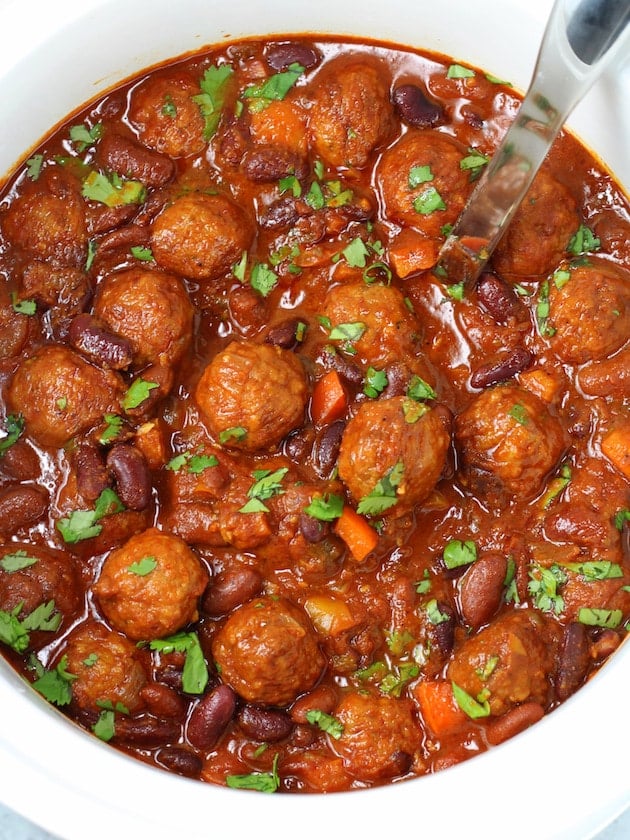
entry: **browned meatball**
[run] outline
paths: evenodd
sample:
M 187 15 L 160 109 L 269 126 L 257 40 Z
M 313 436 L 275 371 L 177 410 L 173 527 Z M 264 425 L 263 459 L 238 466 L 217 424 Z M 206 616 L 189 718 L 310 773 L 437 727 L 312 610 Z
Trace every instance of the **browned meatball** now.
M 72 698 L 83 710 L 101 711 L 99 704 L 108 701 L 115 707 L 119 702 L 130 712 L 134 712 L 145 706 L 140 694 L 147 681 L 147 674 L 141 660 L 141 654 L 135 644 L 119 634 L 107 629 L 104 625 L 90 622 L 73 631 L 61 653 L 67 657 L 67 671 L 78 678 L 72 682 Z
M 199 192 L 182 196 L 166 207 L 154 222 L 151 237 L 151 247 L 157 263 L 168 271 L 199 280 L 215 279 L 225 274 L 251 244 L 253 233 L 251 221 L 244 211 L 230 199 L 222 195 L 212 195 Z
M 325 660 L 318 646 L 317 638 L 307 616 L 301 608 L 283 598 L 261 596 L 247 603 L 233 613 L 215 636 L 212 646 L 213 655 L 220 669 L 222 680 L 231 686 L 245 701 L 275 706 L 283 706 L 295 700 L 298 695 L 311 689 L 324 669 Z
M 571 237 L 580 225 L 575 200 L 569 190 L 544 170 L 540 170 L 493 256 L 493 264 L 498 274 L 520 276 L 543 275 L 553 270 L 564 256 Z
M 112 626 L 134 640 L 147 640 L 171 635 L 198 618 L 198 601 L 208 582 L 208 574 L 193 551 L 178 537 L 151 528 L 130 538 L 122 547 L 111 552 L 105 562 L 93 591 L 104 614 Z
M 7 359 L 19 355 L 27 338 L 29 317 L 16 313 L 12 306 L 9 291 L 4 277 L 0 274 L 0 360 Z
M 502 491 L 524 499 L 533 497 L 541 490 L 545 478 L 558 462 L 565 448 L 563 428 L 558 419 L 550 414 L 546 404 L 532 393 L 514 384 L 485 390 L 455 420 L 455 437 L 461 453 L 463 472 L 462 480 L 469 488 L 493 495 Z
M 148 364 L 171 365 L 178 361 L 190 342 L 192 334 L 193 308 L 183 283 L 179 278 L 159 272 L 140 268 L 109 275 L 100 285 L 94 306 L 94 314 L 116 334 L 128 340 L 134 349 L 133 365 L 138 368 Z
M 383 781 L 404 774 L 409 770 L 415 755 L 421 749 L 422 733 L 414 720 L 411 703 L 385 695 L 353 692 L 345 695 L 333 715 L 343 724 L 343 732 L 340 738 L 330 742 L 333 749 L 343 760 L 345 769 L 358 780 Z
M 362 324 L 364 329 L 359 339 L 350 342 L 359 355 L 368 364 L 381 368 L 413 355 L 414 341 L 421 329 L 418 321 L 405 304 L 403 295 L 399 290 L 392 287 L 379 284 L 368 286 L 362 282 L 335 286 L 328 293 L 325 300 L 323 314 L 330 319 L 333 329 L 341 324 L 356 323 Z
M 198 84 L 188 73 L 152 76 L 141 84 L 132 92 L 129 109 L 129 119 L 144 144 L 171 157 L 178 157 L 197 154 L 204 150 L 206 143 L 204 136 L 204 121 L 199 106 L 192 98 L 201 92 Z
M 418 404 L 406 397 L 400 396 L 363 403 L 344 431 L 338 462 L 339 477 L 343 480 L 353 497 L 358 501 L 370 495 L 385 478 L 395 487 L 396 503 L 385 513 L 399 513 L 425 500 L 441 476 L 450 442 L 450 436 L 443 417 L 438 411 Z
M 75 182 L 61 170 L 55 167 L 45 171 L 37 182 L 29 182 L 22 195 L 9 205 L 8 210 L 0 215 L 0 226 L 4 235 L 10 243 L 41 259 L 49 259 L 58 264 L 80 266 L 85 262 L 87 251 L 87 230 L 85 216 L 85 206 Z
M 473 697 L 487 696 L 492 715 L 502 715 L 516 705 L 530 700 L 546 706 L 550 698 L 551 684 L 554 668 L 558 629 L 554 623 L 534 610 L 520 610 L 499 617 L 488 627 L 465 641 L 456 651 L 448 670 L 448 677 Z
M 302 424 L 308 393 L 306 376 L 301 363 L 293 353 L 276 346 L 232 342 L 223 351 L 216 355 L 201 377 L 195 392 L 196 399 L 209 423 L 214 435 L 221 438 L 223 433 L 228 433 L 223 443 L 231 447 L 251 451 L 275 446 L 291 431 Z M 228 434 L 232 430 L 238 430 L 233 434 Z
M 60 615 L 61 620 L 57 629 L 66 627 L 68 620 L 74 617 L 82 602 L 82 591 L 80 578 L 73 558 L 64 552 L 20 543 L 10 543 L 0 548 L 0 609 L 6 612 L 11 612 L 21 604 L 20 616 L 21 620 L 42 605 L 54 602 L 53 616 Z M 30 646 L 35 647 L 51 640 L 52 635 L 49 630 L 30 634 Z
M 409 132 L 384 153 L 377 169 L 377 179 L 381 192 L 387 218 L 398 223 L 412 227 L 432 238 L 441 237 L 443 225 L 454 223 L 464 206 L 471 188 L 467 172 L 460 169 L 460 163 L 465 154 L 453 139 L 436 131 L 425 130 Z
M 28 434 L 45 446 L 60 447 L 75 435 L 88 429 L 103 418 L 105 412 L 116 410 L 123 389 L 121 380 L 116 373 L 93 366 L 72 350 L 58 345 L 46 345 L 21 363 L 14 376 L 8 390 L 8 401 L 12 411 L 24 417 Z
M 364 167 L 373 150 L 387 139 L 395 124 L 393 110 L 389 96 L 389 73 L 383 65 L 356 61 L 349 63 L 339 59 L 330 63 L 323 74 L 317 76 L 317 82 L 310 114 L 310 131 L 315 150 L 325 161 L 334 166 Z
M 54 336 L 65 337 L 71 318 L 80 312 L 89 294 L 89 289 L 87 277 L 83 270 L 66 266 L 56 267 L 39 260 L 33 260 L 25 269 L 22 277 L 21 296 L 27 299 L 33 299 L 50 309 L 50 321 Z
M 552 348 L 563 361 L 576 364 L 602 359 L 618 350 L 630 338 L 630 274 L 603 262 L 576 267 L 568 272 L 569 276 L 561 275 L 561 282 L 551 282 L 549 291 L 550 313 L 549 324 L 555 331 L 551 339 Z

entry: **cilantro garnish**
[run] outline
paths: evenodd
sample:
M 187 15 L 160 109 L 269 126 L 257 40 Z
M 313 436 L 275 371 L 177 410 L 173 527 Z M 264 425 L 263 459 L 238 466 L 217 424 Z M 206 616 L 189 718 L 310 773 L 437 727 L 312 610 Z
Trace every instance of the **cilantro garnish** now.
M 44 158 L 45 157 L 41 154 L 34 155 L 26 161 L 27 171 L 27 176 L 33 180 L 37 180 L 40 176 Z
M 556 330 L 548 324 L 548 318 L 550 313 L 549 290 L 549 280 L 544 280 L 541 284 L 539 292 L 539 297 L 536 309 L 536 317 L 539 331 L 542 336 L 553 336 Z
M 541 505 L 545 510 L 551 505 L 554 500 L 564 489 L 569 483 L 571 479 L 571 468 L 569 464 L 563 464 L 560 469 L 558 474 L 552 479 L 547 490 L 541 500 Z
M 455 63 L 450 65 L 447 71 L 447 78 L 454 79 L 471 78 L 475 76 L 474 71 L 469 68 L 465 67 L 460 64 Z
M 375 369 L 374 367 L 370 366 L 367 370 L 363 389 L 363 393 L 367 396 L 374 399 L 378 397 L 387 386 L 388 382 L 387 374 L 382 370 Z
M 598 251 L 601 245 L 600 239 L 596 237 L 591 229 L 581 223 L 579 228 L 571 238 L 566 250 L 576 256 L 579 256 L 589 252 Z
M 418 165 L 411 168 L 408 175 L 408 185 L 410 189 L 414 189 L 421 184 L 433 180 L 434 176 L 429 165 Z
M 306 712 L 306 718 L 308 722 L 319 727 L 322 731 L 327 733 L 336 740 L 340 739 L 344 730 L 343 724 L 336 718 L 318 709 L 313 709 Z
M 305 68 L 294 61 L 285 71 L 273 75 L 263 82 L 246 88 L 242 95 L 246 99 L 271 100 L 280 100 L 284 99 L 299 77 L 304 72 Z
M 125 510 L 124 506 L 114 491 L 110 488 L 105 488 L 97 499 L 94 510 L 75 510 L 68 516 L 57 521 L 56 526 L 66 543 L 73 544 L 99 535 L 103 529 L 99 521 L 102 517 Z
M 33 683 L 33 688 L 39 692 L 46 700 L 58 706 L 68 705 L 71 701 L 72 697 L 72 682 L 77 679 L 76 675 L 72 674 L 67 671 L 67 656 L 64 655 L 54 670 L 44 670 L 39 662 L 38 677 Z
M 250 279 L 250 286 L 266 298 L 276 286 L 278 282 L 278 276 L 267 264 L 261 263 L 256 263 L 251 270 Z
M 193 101 L 198 105 L 204 120 L 204 139 L 209 141 L 218 128 L 221 110 L 224 104 L 227 83 L 233 74 L 233 69 L 229 64 L 218 66 L 213 65 L 206 69 L 200 81 L 201 93 L 192 97 Z
M 547 568 L 534 564 L 529 571 L 530 581 L 528 585 L 528 591 L 532 598 L 535 607 L 545 612 L 553 612 L 557 615 L 561 614 L 564 609 L 564 600 L 558 592 L 559 587 L 566 583 L 567 577 L 565 572 L 556 563 Z
M 330 493 L 322 496 L 315 496 L 310 503 L 304 510 L 305 513 L 314 518 L 323 521 L 333 521 L 340 517 L 343 509 L 344 501 L 342 497 L 338 495 Z
M 119 207 L 124 205 L 143 202 L 146 194 L 146 188 L 141 182 L 122 178 L 115 173 L 111 174 L 109 178 L 104 174 L 92 171 L 83 182 L 82 195 L 86 199 L 102 203 L 111 208 Z
M 188 450 L 172 458 L 164 467 L 168 470 L 177 472 L 187 464 L 187 472 L 193 474 L 199 474 L 208 468 L 213 467 L 218 465 L 218 459 L 213 455 L 194 454 Z
M 408 397 L 416 401 L 433 400 L 437 399 L 437 395 L 433 388 L 424 380 L 419 375 L 413 375 L 409 383 L 406 393 Z
M 580 563 L 563 562 L 561 566 L 582 575 L 586 580 L 601 580 L 623 578 L 623 571 L 620 565 L 608 560 L 593 560 Z
M 462 541 L 455 539 L 448 542 L 445 547 L 443 553 L 444 565 L 450 570 L 472 564 L 477 558 L 477 548 L 475 542 L 471 540 Z
M 267 469 L 253 471 L 252 475 L 256 482 L 250 487 L 247 494 L 250 500 L 238 511 L 242 513 L 267 512 L 268 508 L 263 504 L 265 500 L 284 493 L 281 483 L 289 468 L 280 468 L 272 472 L 273 471 Z
M 350 322 L 348 323 L 342 323 L 332 328 L 329 334 L 329 338 L 332 340 L 338 340 L 344 342 L 355 341 L 361 338 L 366 329 L 366 325 L 362 322 Z
M 78 152 L 81 153 L 98 141 L 102 137 L 103 128 L 102 123 L 98 122 L 93 127 L 88 129 L 85 125 L 80 124 L 71 126 L 69 133 L 70 139 L 75 146 Z
M 271 793 L 275 792 L 279 789 L 280 781 L 277 770 L 278 758 L 278 754 L 275 754 L 271 772 L 255 772 L 248 774 L 227 775 L 226 780 L 226 785 L 231 788 L 256 790 L 260 792 Z
M 617 530 L 622 531 L 625 523 L 630 521 L 630 509 L 621 509 L 615 514 L 614 519 L 614 524 Z
M 133 574 L 143 577 L 151 573 L 157 567 L 157 561 L 155 557 L 151 556 L 146 556 L 137 561 L 131 563 L 128 567 L 128 571 Z
M 0 567 L 5 571 L 10 573 L 27 568 L 39 562 L 37 558 L 28 555 L 25 550 L 20 549 L 13 553 L 7 554 L 0 560 Z
M 0 456 L 13 445 L 18 439 L 22 433 L 24 428 L 24 420 L 22 416 L 10 414 L 5 418 L 4 428 L 5 436 L 0 441 Z
M 597 608 L 588 608 L 584 607 L 579 609 L 577 617 L 579 622 L 586 625 L 600 627 L 610 629 L 614 629 L 619 626 L 623 617 L 622 609 L 613 609 L 613 610 Z
M 238 425 L 237 427 L 231 427 L 220 432 L 219 437 L 219 443 L 224 444 L 231 440 L 241 440 L 245 438 L 247 434 L 247 429 Z
M 189 694 L 202 694 L 207 684 L 209 676 L 207 667 L 199 641 L 198 636 L 195 632 L 181 632 L 169 637 L 151 641 L 149 646 L 151 650 L 159 651 L 163 653 L 180 652 L 185 653 L 185 661 L 182 674 L 182 689 Z
M 383 678 L 379 684 L 380 691 L 395 697 L 400 697 L 404 688 L 407 683 L 418 676 L 420 672 L 418 665 L 414 663 L 402 663 Z
M 0 610 L 0 641 L 9 646 L 18 653 L 24 653 L 28 647 L 30 640 L 30 632 L 39 630 L 55 632 L 59 627 L 62 620 L 62 615 L 55 611 L 55 601 L 51 600 L 38 606 L 29 614 L 22 619 L 18 618 L 23 608 L 23 601 L 10 612 Z
M 519 403 L 515 403 L 508 411 L 508 415 L 513 419 L 520 425 L 527 425 L 529 421 L 529 416 L 527 411 L 523 405 Z
M 146 381 L 140 377 L 133 381 L 124 396 L 121 403 L 125 411 L 131 410 L 142 404 L 149 396 L 151 391 L 159 387 L 158 383 Z
M 483 702 L 479 702 L 453 681 L 451 681 L 453 695 L 459 707 L 466 715 L 472 719 L 478 719 L 490 716 L 490 708 L 487 698 Z
M 17 293 L 13 290 L 11 293 L 12 308 L 16 313 L 31 316 L 36 313 L 37 306 L 35 301 L 30 299 L 24 300 L 18 300 Z
M 387 472 L 377 483 L 372 491 L 361 499 L 357 508 L 358 513 L 372 516 L 381 514 L 396 504 L 398 500 L 396 490 L 402 481 L 404 470 L 404 465 L 401 460 L 391 467 Z
M 470 172 L 470 181 L 474 180 L 479 177 L 484 166 L 489 163 L 489 158 L 474 148 L 469 148 L 468 150 L 469 154 L 460 160 L 460 168 L 461 170 Z
M 435 598 L 428 601 L 424 606 L 425 611 L 431 624 L 436 625 L 449 621 L 450 617 L 447 613 L 440 610 L 437 600 Z
M 108 443 L 117 438 L 121 430 L 123 422 L 123 418 L 118 415 L 110 413 L 104 414 L 105 428 L 99 437 L 99 441 L 102 445 Z
M 436 211 L 442 211 L 446 210 L 446 205 L 438 191 L 433 185 L 424 190 L 414 199 L 413 204 L 414 209 L 419 213 L 423 215 L 428 215 Z
M 146 246 L 133 246 L 130 248 L 130 252 L 134 258 L 144 262 L 150 262 L 154 261 L 154 257 L 151 248 Z
M 360 237 L 356 237 L 341 251 L 349 266 L 353 267 L 364 268 L 367 263 L 367 259 L 370 253 L 368 248 Z

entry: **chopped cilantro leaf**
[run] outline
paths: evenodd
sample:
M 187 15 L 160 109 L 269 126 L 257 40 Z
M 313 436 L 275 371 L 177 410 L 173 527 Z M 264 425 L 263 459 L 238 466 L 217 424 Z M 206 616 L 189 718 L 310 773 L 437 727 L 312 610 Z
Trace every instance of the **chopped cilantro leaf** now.
M 330 493 L 322 496 L 315 496 L 307 507 L 304 509 L 305 513 L 314 518 L 323 521 L 333 521 L 340 517 L 343 509 L 344 501 L 342 497 L 338 495 Z
M 72 697 L 72 691 L 71 687 L 72 683 L 78 677 L 67 671 L 67 657 L 64 655 L 55 669 L 51 670 L 45 670 L 33 683 L 33 688 L 39 692 L 42 696 L 50 702 L 58 706 L 64 706 L 70 704 Z
M 103 130 L 102 123 L 98 122 L 93 127 L 88 129 L 85 125 L 81 124 L 71 126 L 69 133 L 70 139 L 75 146 L 78 152 L 81 153 L 91 146 L 101 138 Z
M 277 753 L 274 758 L 272 772 L 255 772 L 248 774 L 244 774 L 228 775 L 225 780 L 228 787 L 238 789 L 248 789 L 266 793 L 272 793 L 277 791 L 280 785 L 280 781 L 277 770 L 278 756 Z
M 455 63 L 450 65 L 447 71 L 447 78 L 456 79 L 471 78 L 475 76 L 474 71 L 460 64 Z
M 218 66 L 213 65 L 206 69 L 200 81 L 201 93 L 191 98 L 197 104 L 204 119 L 204 140 L 210 140 L 217 130 L 225 98 L 227 84 L 234 71 L 229 64 Z
M 56 526 L 66 543 L 71 544 L 98 536 L 102 530 L 102 526 L 98 521 L 105 516 L 125 509 L 115 492 L 107 487 L 100 495 L 96 502 L 95 510 L 76 510 L 71 512 L 69 516 L 57 521 Z
M 448 294 L 452 299 L 460 301 L 464 300 L 464 283 L 462 280 L 461 282 L 454 284 L 447 285 L 446 288 Z
M 360 237 L 356 237 L 343 249 L 342 253 L 346 260 L 349 266 L 354 267 L 364 268 L 369 254 L 368 248 Z
M 541 284 L 539 292 L 539 297 L 536 309 L 536 317 L 540 335 L 549 337 L 555 335 L 555 329 L 548 324 L 548 320 L 550 312 L 549 293 L 549 280 L 544 280 Z
M 151 573 L 157 567 L 157 561 L 155 557 L 151 556 L 146 556 L 137 561 L 131 563 L 128 567 L 129 572 L 138 576 L 144 577 Z
M 566 250 L 576 256 L 599 250 L 601 246 L 600 239 L 595 236 L 592 230 L 585 225 L 581 224 L 576 232 L 571 238 Z
M 25 550 L 20 549 L 13 553 L 6 554 L 0 561 L 0 567 L 5 571 L 10 573 L 27 568 L 39 562 L 37 558 L 28 555 Z
M 278 276 L 274 271 L 270 269 L 268 265 L 263 263 L 256 263 L 252 269 L 250 277 L 250 285 L 264 297 L 267 297 L 276 286 L 278 282 Z
M 243 427 L 238 426 L 236 427 L 231 427 L 220 432 L 219 437 L 219 441 L 222 445 L 232 440 L 243 440 L 247 434 L 247 430 Z
M 24 300 L 18 300 L 17 293 L 12 290 L 11 296 L 12 308 L 16 313 L 31 316 L 36 313 L 37 306 L 35 301 L 30 299 Z
M 416 663 L 402 663 L 391 672 L 384 677 L 379 684 L 379 688 L 382 692 L 395 697 L 400 697 L 404 688 L 407 683 L 419 675 L 420 669 Z
M 92 171 L 83 181 L 82 194 L 84 198 L 104 204 L 111 208 L 119 207 L 124 205 L 143 202 L 146 194 L 146 190 L 143 184 L 138 181 L 122 179 L 114 174 L 109 178 L 101 173 Z
M 104 709 L 100 714 L 97 720 L 92 727 L 93 733 L 101 740 L 107 742 L 111 740 L 115 733 L 115 715 L 113 710 Z
M 470 180 L 475 180 L 481 172 L 484 166 L 488 164 L 490 158 L 473 148 L 469 148 L 469 154 L 460 160 L 460 168 L 461 170 L 470 172 Z
M 410 398 L 415 401 L 432 400 L 436 399 L 437 395 L 433 388 L 424 380 L 419 375 L 413 375 L 409 383 L 406 394 Z
M 344 728 L 342 723 L 336 718 L 318 709 L 312 709 L 306 712 L 306 718 L 308 722 L 319 727 L 322 731 L 326 733 L 336 740 L 340 739 L 343 733 Z
M 558 592 L 558 588 L 566 583 L 567 577 L 565 572 L 556 564 L 546 568 L 534 563 L 529 572 L 530 581 L 528 585 L 528 591 L 532 598 L 535 607 L 545 612 L 552 612 L 559 616 L 564 609 L 564 600 Z
M 355 341 L 361 338 L 366 329 L 366 325 L 362 322 L 352 322 L 348 323 L 342 323 L 337 325 L 331 329 L 329 336 L 330 340 L 349 341 Z
M 280 100 L 284 99 L 289 91 L 303 72 L 305 68 L 294 61 L 285 71 L 273 75 L 263 82 L 246 88 L 242 95 L 245 99 Z
M 281 194 L 285 192 L 291 192 L 295 198 L 299 198 L 302 193 L 302 187 L 299 181 L 295 175 L 291 174 L 279 180 L 278 188 Z
M 423 215 L 428 215 L 436 211 L 442 211 L 446 210 L 446 205 L 436 188 L 433 185 L 424 190 L 414 199 L 413 204 L 414 209 L 419 213 Z
M 185 661 L 182 676 L 182 689 L 189 694 L 202 694 L 207 684 L 209 676 L 207 667 L 197 634 L 193 632 L 181 632 L 169 637 L 151 641 L 149 646 L 151 650 L 159 651 L 166 654 L 175 651 L 185 653 Z
M 249 488 L 248 493 L 249 501 L 238 512 L 247 513 L 264 512 L 268 510 L 262 501 L 284 493 L 281 483 L 289 468 L 280 468 L 272 472 L 273 471 L 267 469 L 254 471 L 252 474 L 256 480 L 253 485 Z
M 26 161 L 27 171 L 27 175 L 30 179 L 35 181 L 39 178 L 44 158 L 42 154 L 34 155 Z
M 424 606 L 425 611 L 429 620 L 432 624 L 437 625 L 449 621 L 450 617 L 447 613 L 440 610 L 437 599 L 433 598 L 427 602 Z
M 363 389 L 363 393 L 367 396 L 374 399 L 387 387 L 388 383 L 387 374 L 382 370 L 375 369 L 374 367 L 370 366 L 367 370 Z
M 466 715 L 472 719 L 478 719 L 490 716 L 490 707 L 487 699 L 481 702 L 472 697 L 463 689 L 453 681 L 451 681 L 453 695 L 459 707 Z
M 379 480 L 371 492 L 360 500 L 357 510 L 358 513 L 372 516 L 381 514 L 396 504 L 398 500 L 396 490 L 402 481 L 404 470 L 403 462 L 399 461 Z
M 414 189 L 421 184 L 433 180 L 434 176 L 429 165 L 418 165 L 411 168 L 408 175 L 408 185 L 410 189 Z
M 151 248 L 146 246 L 132 246 L 130 249 L 132 256 L 140 261 L 146 262 L 150 262 L 154 261 L 154 257 Z
M 513 419 L 520 425 L 527 425 L 529 421 L 529 416 L 526 409 L 523 405 L 519 403 L 515 403 L 508 411 L 508 415 Z
M 123 422 L 123 418 L 118 415 L 110 413 L 104 414 L 105 428 L 101 433 L 99 437 L 99 441 L 102 445 L 108 443 L 117 438 L 121 430 Z
M 625 523 L 630 521 L 630 509 L 620 509 L 615 515 L 614 520 L 614 524 L 617 530 L 622 531 Z
M 446 568 L 450 570 L 472 564 L 477 558 L 477 548 L 475 542 L 471 540 L 462 541 L 455 539 L 448 542 L 445 547 L 443 553 L 443 557 Z
M 4 427 L 5 436 L 0 439 L 0 456 L 13 445 L 18 439 L 22 433 L 24 428 L 24 418 L 20 415 L 8 414 L 5 420 Z
M 151 391 L 159 387 L 158 383 L 147 381 L 140 377 L 133 381 L 124 396 L 121 403 L 125 411 L 134 409 L 141 405 L 149 396 Z
M 584 607 L 579 609 L 577 618 L 580 623 L 590 626 L 600 627 L 610 629 L 614 629 L 619 626 L 623 617 L 622 609 L 614 609 L 588 608 Z

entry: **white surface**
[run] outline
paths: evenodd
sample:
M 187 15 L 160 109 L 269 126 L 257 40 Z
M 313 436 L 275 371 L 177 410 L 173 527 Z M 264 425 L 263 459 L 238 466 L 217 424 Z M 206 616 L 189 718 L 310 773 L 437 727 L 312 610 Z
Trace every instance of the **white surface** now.
M 207 840 L 226 813 L 237 817 L 235 836 L 271 840 L 321 840 L 322 834 L 346 833 L 367 840 L 383 840 L 403 825 L 418 826 L 417 836 L 482 837 L 486 840 L 590 840 L 630 804 L 630 784 L 624 768 L 630 745 L 626 676 L 630 669 L 630 644 L 626 644 L 591 682 L 559 710 L 522 735 L 472 761 L 417 781 L 363 792 L 322 796 L 271 796 L 212 787 L 171 776 L 128 759 L 70 724 L 38 698 L 0 661 L 0 799 L 65 840 L 132 838 Z M 4 130 L 0 132 L 0 171 L 7 170 L 50 125 L 104 87 L 146 65 L 202 44 L 250 33 L 306 31 L 350 32 L 427 46 L 481 66 L 526 88 L 550 0 L 399 0 L 385 5 L 374 0 L 318 0 L 317 4 L 280 0 L 257 3 L 247 0 L 87 0 L 0 0 L 0 90 Z M 630 185 L 630 125 L 621 124 L 630 110 L 630 77 L 610 76 L 585 102 L 573 121 L 584 138 L 603 155 L 626 185 Z M 7 840 L 41 840 L 46 834 L 18 834 L 19 824 L 10 821 Z M 604 840 L 628 840 L 627 824 L 621 837 L 603 834 Z

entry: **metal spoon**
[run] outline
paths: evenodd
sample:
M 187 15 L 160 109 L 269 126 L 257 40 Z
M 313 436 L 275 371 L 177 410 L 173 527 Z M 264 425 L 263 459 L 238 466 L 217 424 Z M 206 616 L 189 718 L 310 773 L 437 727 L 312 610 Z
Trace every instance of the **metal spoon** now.
M 514 121 L 481 178 L 440 252 L 437 272 L 452 283 L 464 282 L 467 287 L 473 285 L 505 231 L 566 119 L 577 104 L 615 58 L 628 55 L 630 44 L 630 0 L 555 0 L 543 37 L 531 83 Z

